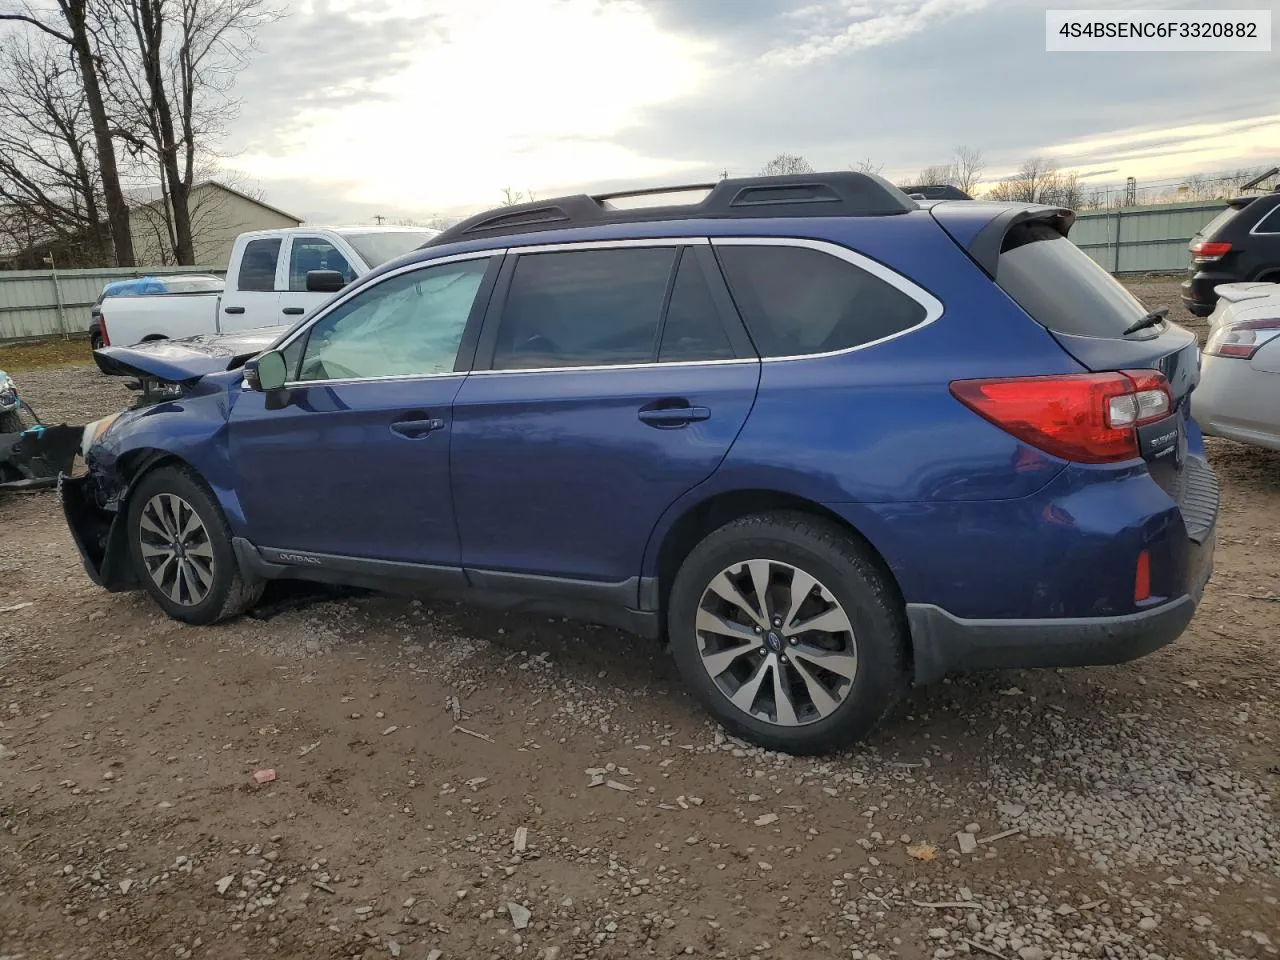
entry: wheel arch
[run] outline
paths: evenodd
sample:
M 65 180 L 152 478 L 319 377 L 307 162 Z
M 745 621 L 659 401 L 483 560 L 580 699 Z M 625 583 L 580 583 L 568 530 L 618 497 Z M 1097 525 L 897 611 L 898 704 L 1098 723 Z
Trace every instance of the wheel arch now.
M 820 518 L 838 527 L 858 544 L 892 592 L 894 603 L 901 610 L 905 610 L 905 601 L 898 581 L 882 552 L 851 522 L 818 502 L 787 492 L 762 488 L 745 488 L 718 492 L 684 506 L 663 529 L 646 563 L 646 573 L 655 580 L 656 593 L 650 595 L 661 615 L 665 610 L 672 583 L 682 562 L 699 542 L 714 530 L 745 516 L 771 512 L 801 513 Z
M 239 510 L 238 500 L 228 504 L 224 495 L 228 491 L 220 491 L 189 459 L 171 450 L 148 446 L 141 446 L 118 453 L 115 461 L 116 489 L 110 500 L 114 501 L 114 514 L 105 548 L 103 571 L 111 571 L 109 589 L 128 589 L 137 584 L 130 572 L 125 520 L 133 491 L 144 478 L 159 469 L 172 466 L 184 468 L 211 489 L 214 499 L 226 515 Z

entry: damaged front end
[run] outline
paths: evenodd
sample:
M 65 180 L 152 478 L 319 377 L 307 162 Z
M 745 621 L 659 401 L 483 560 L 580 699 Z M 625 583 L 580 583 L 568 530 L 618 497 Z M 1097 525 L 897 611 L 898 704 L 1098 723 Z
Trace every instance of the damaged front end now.
M 137 584 L 128 556 L 125 534 L 124 511 L 128 485 L 116 469 L 106 469 L 98 458 L 95 446 L 123 414 L 116 414 L 82 427 L 78 448 L 88 469 L 81 475 L 73 477 L 67 469 L 58 479 L 58 492 L 65 518 L 88 575 L 96 584 L 112 591 L 135 589 Z

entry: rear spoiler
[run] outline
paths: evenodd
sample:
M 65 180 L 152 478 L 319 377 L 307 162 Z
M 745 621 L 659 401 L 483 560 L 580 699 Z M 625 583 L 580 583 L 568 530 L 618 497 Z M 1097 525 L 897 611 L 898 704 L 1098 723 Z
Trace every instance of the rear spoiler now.
M 1010 230 L 1018 224 L 1033 221 L 1047 224 L 1063 236 L 1067 236 L 1076 219 L 1075 213 L 1067 208 L 1035 204 L 1012 204 L 969 201 L 965 202 L 941 202 L 932 206 L 930 212 L 944 229 L 991 278 L 995 277 L 1004 241 Z

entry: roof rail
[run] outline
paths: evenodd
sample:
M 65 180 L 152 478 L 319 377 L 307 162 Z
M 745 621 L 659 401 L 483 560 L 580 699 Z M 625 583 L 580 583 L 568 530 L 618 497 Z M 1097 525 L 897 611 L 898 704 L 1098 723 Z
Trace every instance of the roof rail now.
M 916 203 L 894 185 L 874 174 L 846 171 L 826 173 L 729 179 L 714 183 L 672 186 L 590 195 L 582 194 L 497 208 L 475 215 L 441 232 L 423 246 L 436 246 L 452 242 L 540 231 L 620 223 L 704 219 L 896 215 L 919 209 Z M 699 202 L 623 208 L 611 207 L 610 201 L 648 196 L 660 196 L 693 191 L 707 191 L 707 196 Z
M 971 195 L 955 186 L 947 184 L 925 184 L 906 186 L 900 188 L 906 193 L 914 198 L 934 200 L 950 199 L 955 200 L 972 200 Z

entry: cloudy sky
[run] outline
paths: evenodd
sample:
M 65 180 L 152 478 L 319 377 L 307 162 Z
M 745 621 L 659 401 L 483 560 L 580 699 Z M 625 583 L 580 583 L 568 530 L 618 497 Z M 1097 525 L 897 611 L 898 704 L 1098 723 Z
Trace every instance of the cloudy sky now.
M 268 201 L 310 220 L 366 220 L 375 214 L 418 218 L 471 211 L 500 202 L 504 186 L 541 194 L 713 179 L 722 173 L 751 174 L 778 152 L 802 154 L 818 169 L 842 169 L 868 158 L 893 179 L 945 160 L 957 144 L 982 149 L 990 178 L 1009 173 L 1025 156 L 1047 155 L 1098 183 L 1179 176 L 1280 161 L 1280 53 L 1045 53 L 1045 8 L 1186 8 L 1186 0 L 1143 0 L 1139 3 L 999 0 L 286 0 L 287 15 L 261 32 L 255 59 L 240 79 L 241 116 L 232 126 L 227 163 L 265 190 Z M 1280 8 L 1278 1 L 1233 0 L 1199 6 Z

